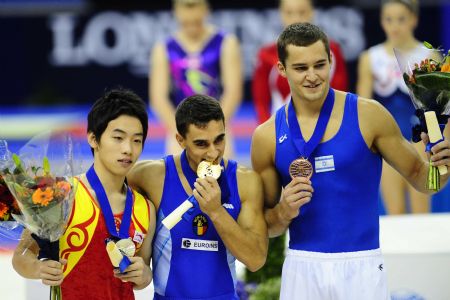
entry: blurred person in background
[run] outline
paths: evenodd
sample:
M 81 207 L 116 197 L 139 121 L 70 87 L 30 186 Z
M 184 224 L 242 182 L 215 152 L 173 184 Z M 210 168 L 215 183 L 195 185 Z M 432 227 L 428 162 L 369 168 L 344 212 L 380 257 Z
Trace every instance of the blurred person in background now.
M 252 83 L 252 92 L 258 123 L 264 123 L 278 108 L 287 103 L 291 96 L 287 80 L 279 74 L 277 66 L 278 59 L 276 45 L 275 41 L 273 44 L 267 45 L 260 49 L 258 55 Z M 314 4 L 312 0 L 279 0 L 279 10 L 282 23 L 284 27 L 297 22 L 305 22 L 312 23 L 314 20 Z M 346 91 L 348 87 L 348 79 L 347 70 L 344 58 L 339 45 L 335 42 L 330 40 L 330 47 L 333 58 L 333 62 L 331 68 L 331 86 L 336 89 Z
M 384 105 L 393 116 L 401 129 L 403 136 L 411 142 L 412 136 L 412 127 L 415 121 L 415 109 L 411 101 L 407 87 L 404 81 L 393 51 L 394 47 L 414 57 L 419 61 L 430 55 L 420 42 L 414 36 L 414 31 L 418 23 L 419 5 L 417 0 L 381 0 L 381 25 L 386 35 L 386 39 L 383 43 L 373 46 L 360 55 L 358 70 L 357 93 L 362 97 L 375 99 Z M 387 213 L 392 214 L 402 214 L 406 212 L 406 203 L 409 196 L 411 213 L 424 213 L 429 212 L 429 196 L 421 193 L 416 190 L 395 170 L 384 161 L 381 183 L 382 196 Z M 416 143 L 415 148 L 424 157 L 426 157 L 424 143 Z
M 237 38 L 216 28 L 206 21 L 210 14 L 208 0 L 173 0 L 173 12 L 179 26 L 177 32 L 165 41 L 156 45 L 152 51 L 149 83 L 150 105 L 165 126 L 169 133 L 166 142 L 166 153 L 178 153 L 181 149 L 175 138 L 177 132 L 174 120 L 175 108 L 184 98 L 197 94 L 209 95 L 219 100 L 225 115 L 225 123 L 229 122 L 240 105 L 243 96 L 240 46 Z M 228 143 L 227 157 L 232 157 L 233 149 L 232 139 L 227 131 Z

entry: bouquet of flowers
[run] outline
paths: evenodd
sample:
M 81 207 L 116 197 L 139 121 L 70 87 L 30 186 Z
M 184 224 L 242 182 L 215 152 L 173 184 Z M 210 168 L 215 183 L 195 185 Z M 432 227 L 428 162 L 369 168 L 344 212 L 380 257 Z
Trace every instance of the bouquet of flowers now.
M 12 214 L 15 220 L 28 229 L 40 247 L 38 259 L 49 259 L 59 261 L 59 239 L 64 233 L 72 209 L 75 192 L 75 182 L 73 178 L 73 144 L 70 135 L 63 133 L 57 133 L 47 132 L 31 140 L 16 154 L 12 154 L 0 173 L 12 194 L 17 201 L 21 214 Z M 61 299 L 60 287 L 51 287 L 51 299 Z
M 8 249 L 16 243 L 20 238 L 21 228 L 20 224 L 16 222 L 13 218 L 12 214 L 20 214 L 20 210 L 17 202 L 9 190 L 2 176 L 0 174 L 0 241 L 0 250 L 3 248 Z M 7 144 L 5 140 L 0 140 L 0 170 L 3 164 L 9 157 L 9 153 L 7 150 Z
M 404 55 L 401 51 L 394 49 L 397 60 L 403 73 L 403 78 L 409 90 L 412 101 L 416 109 L 416 113 L 421 123 L 413 128 L 413 140 L 416 142 L 420 141 L 420 132 L 427 132 L 429 136 L 430 142 L 427 146 L 427 152 L 436 144 L 443 140 L 442 133 L 449 117 L 450 111 L 450 49 L 441 60 L 440 50 L 435 48 L 430 44 L 424 41 L 424 46 L 427 48 L 429 55 L 418 60 Z M 430 165 L 427 183 L 427 189 L 437 191 L 440 189 L 440 175 L 448 172 L 446 166 L 433 167 L 430 160 Z

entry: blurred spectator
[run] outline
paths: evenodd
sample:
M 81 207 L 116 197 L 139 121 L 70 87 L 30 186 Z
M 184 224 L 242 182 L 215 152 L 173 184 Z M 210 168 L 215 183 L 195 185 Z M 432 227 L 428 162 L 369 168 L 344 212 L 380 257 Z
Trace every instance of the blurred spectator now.
M 373 46 L 361 54 L 359 61 L 358 72 L 357 93 L 363 97 L 377 100 L 385 106 L 394 117 L 406 139 L 411 140 L 412 136 L 412 128 L 415 118 L 414 113 L 415 109 L 412 103 L 394 54 L 393 49 L 395 48 L 412 55 L 419 61 L 429 55 L 420 42 L 413 35 L 418 22 L 419 5 L 417 0 L 381 0 L 381 24 L 387 38 L 383 43 Z M 391 166 L 384 162 L 381 183 L 382 195 L 387 213 L 392 214 L 401 214 L 406 212 L 406 198 L 410 199 L 411 213 L 424 213 L 429 211 L 429 196 L 418 192 Z M 417 151 L 425 156 L 424 146 L 422 142 L 415 144 Z
M 207 23 L 207 18 L 209 14 L 209 5 L 207 0 L 173 0 L 173 12 L 179 26 L 177 32 L 165 41 L 155 46 L 151 57 L 151 64 L 152 68 L 149 79 L 150 97 L 150 104 L 169 132 L 166 142 L 166 153 L 178 153 L 181 149 L 175 139 L 176 129 L 174 119 L 175 108 L 184 98 L 196 94 L 205 94 L 220 100 L 227 124 L 229 122 L 238 108 L 242 99 L 242 84 L 243 78 L 242 74 L 239 42 L 235 36 L 227 34 Z M 227 141 L 226 156 L 231 157 L 233 147 L 229 131 L 227 131 Z
M 257 61 L 252 83 L 252 89 L 253 99 L 259 123 L 263 123 L 280 107 L 290 100 L 290 92 L 287 80 L 278 73 L 277 64 L 278 60 L 276 44 L 274 43 L 260 49 L 258 54 Z M 279 10 L 282 22 L 284 27 L 297 22 L 307 22 L 311 23 L 314 19 L 314 9 L 312 0 L 280 0 L 279 5 Z M 345 91 L 348 87 L 348 80 L 347 71 L 344 59 L 339 46 L 336 42 L 330 40 L 330 49 L 332 53 L 331 78 L 331 86 L 336 89 Z

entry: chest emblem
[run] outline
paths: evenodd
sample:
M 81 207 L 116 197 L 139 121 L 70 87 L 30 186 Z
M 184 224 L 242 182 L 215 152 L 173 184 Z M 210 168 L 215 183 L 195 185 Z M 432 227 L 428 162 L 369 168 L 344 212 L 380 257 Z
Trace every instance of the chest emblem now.
M 194 233 L 198 236 L 203 236 L 206 232 L 208 228 L 208 221 L 205 215 L 201 214 L 198 214 L 193 220 L 193 225 L 192 223 Z

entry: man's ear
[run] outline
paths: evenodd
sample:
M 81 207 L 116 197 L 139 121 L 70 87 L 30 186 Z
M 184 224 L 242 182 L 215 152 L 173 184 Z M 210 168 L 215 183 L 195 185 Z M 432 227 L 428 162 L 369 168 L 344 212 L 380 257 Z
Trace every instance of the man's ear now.
M 178 143 L 182 149 L 185 149 L 186 147 L 185 143 L 186 143 L 184 138 L 178 133 L 176 133 L 176 139 Z
M 281 61 L 278 61 L 277 63 L 277 67 L 279 72 L 281 76 L 285 78 L 287 77 L 286 74 L 285 66 L 283 65 Z
M 89 132 L 87 135 L 87 140 L 91 148 L 96 149 L 98 148 L 98 143 L 95 135 L 93 134 L 95 133 Z

